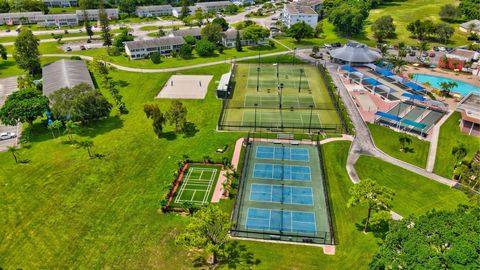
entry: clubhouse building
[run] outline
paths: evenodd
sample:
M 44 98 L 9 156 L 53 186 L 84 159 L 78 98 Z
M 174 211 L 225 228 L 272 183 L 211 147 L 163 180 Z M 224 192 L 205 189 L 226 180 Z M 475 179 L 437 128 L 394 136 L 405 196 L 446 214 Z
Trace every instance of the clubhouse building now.
M 349 65 L 353 66 L 358 65 L 371 64 L 377 60 L 382 58 L 381 54 L 374 50 L 363 44 L 351 42 L 344 45 L 343 47 L 336 49 L 330 51 L 331 60 L 332 62 L 344 65 Z
M 95 87 L 85 62 L 81 60 L 62 59 L 49 64 L 44 66 L 42 69 L 43 82 L 42 87 L 43 94 L 47 97 L 54 92 L 62 88 L 75 86 L 81 83 L 85 83 L 89 85 L 95 90 Z

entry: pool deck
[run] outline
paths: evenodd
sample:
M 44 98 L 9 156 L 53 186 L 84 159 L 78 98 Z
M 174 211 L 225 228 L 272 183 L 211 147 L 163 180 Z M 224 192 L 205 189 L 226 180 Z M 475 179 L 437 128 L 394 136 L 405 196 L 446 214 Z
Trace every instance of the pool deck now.
M 444 69 L 438 68 L 427 68 L 407 66 L 402 71 L 404 76 L 408 76 L 408 74 L 420 74 L 436 76 L 443 77 L 468 83 L 480 88 L 480 77 L 469 74 L 458 72 L 448 71 Z

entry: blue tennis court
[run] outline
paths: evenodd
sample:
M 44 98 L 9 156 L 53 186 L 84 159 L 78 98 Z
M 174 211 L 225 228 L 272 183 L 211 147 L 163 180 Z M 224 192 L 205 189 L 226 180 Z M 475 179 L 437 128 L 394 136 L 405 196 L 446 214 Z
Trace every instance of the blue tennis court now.
M 256 158 L 259 159 L 283 160 L 298 161 L 302 161 L 309 162 L 309 152 L 307 148 L 295 148 L 285 147 L 263 146 L 257 146 L 256 149 Z
M 277 203 L 292 204 L 309 205 L 313 205 L 313 193 L 311 187 L 301 187 L 282 185 L 258 184 L 251 184 L 250 199 L 251 201 L 270 202 Z
M 280 164 L 258 163 L 255 163 L 253 171 L 253 177 L 256 178 L 270 179 L 279 180 L 306 181 L 311 181 L 311 170 L 309 166 L 303 166 Z
M 247 216 L 246 227 L 250 229 L 277 231 L 287 232 L 310 233 L 316 233 L 315 213 L 311 212 L 304 212 L 280 210 L 276 210 L 256 208 L 249 208 Z

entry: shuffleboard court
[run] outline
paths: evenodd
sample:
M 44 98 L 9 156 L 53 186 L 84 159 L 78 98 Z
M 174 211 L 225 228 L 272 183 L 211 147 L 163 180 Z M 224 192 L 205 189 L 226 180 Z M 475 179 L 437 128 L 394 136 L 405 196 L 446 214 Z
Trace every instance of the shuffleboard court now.
M 309 162 L 309 152 L 307 148 L 299 148 L 283 147 L 261 146 L 256 146 L 256 158 L 259 159 L 285 160 L 296 161 L 304 161 Z
M 175 203 L 191 202 L 196 204 L 200 204 L 202 205 L 208 203 L 214 188 L 216 181 L 218 177 L 218 170 L 215 168 L 192 167 L 188 169 L 187 173 L 182 180 L 181 185 L 176 196 Z
M 285 185 L 258 184 L 257 184 L 252 184 L 250 194 L 250 200 L 252 201 L 267 202 L 287 204 L 309 205 L 313 205 L 313 192 L 311 187 L 301 187 Z
M 315 212 L 306 212 L 282 210 L 278 210 L 255 208 L 248 208 L 247 219 L 246 224 L 247 228 L 262 230 L 272 231 L 291 232 L 312 233 L 316 232 Z
M 253 174 L 253 178 L 257 178 L 279 180 L 304 181 L 311 181 L 311 171 L 309 166 L 304 166 L 281 164 L 257 163 L 254 166 Z

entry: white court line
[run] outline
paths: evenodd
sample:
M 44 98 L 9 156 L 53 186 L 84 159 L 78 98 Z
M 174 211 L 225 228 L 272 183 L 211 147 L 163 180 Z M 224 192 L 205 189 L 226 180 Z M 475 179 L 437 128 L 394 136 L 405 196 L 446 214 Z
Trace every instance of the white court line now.
M 186 176 L 185 177 L 185 182 L 181 181 L 183 182 L 180 188 L 179 194 L 178 194 L 176 199 L 175 202 L 178 203 L 180 202 L 180 198 L 181 198 L 183 194 L 183 190 L 184 191 L 187 184 L 190 176 L 192 172 L 192 168 L 190 168 Z
M 213 183 L 217 172 L 217 170 L 215 169 L 212 174 L 210 178 L 210 180 L 204 195 L 203 203 L 206 203 L 208 199 Z

